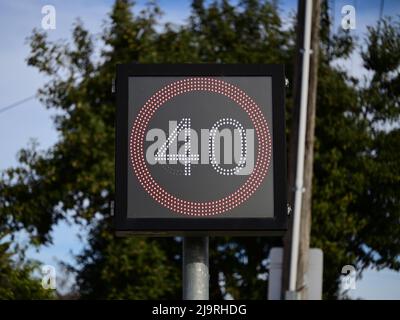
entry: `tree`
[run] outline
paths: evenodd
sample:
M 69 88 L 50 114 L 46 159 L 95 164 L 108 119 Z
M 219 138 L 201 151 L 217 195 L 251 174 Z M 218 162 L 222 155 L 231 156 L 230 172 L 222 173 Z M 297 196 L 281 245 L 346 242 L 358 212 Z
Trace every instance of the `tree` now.
M 324 248 L 326 263 L 332 267 L 324 269 L 325 275 L 324 282 L 327 298 L 337 294 L 338 274 L 344 264 L 353 264 L 358 269 L 360 277 L 363 270 L 368 267 L 399 269 L 398 257 L 400 252 L 399 237 L 400 200 L 396 192 L 399 183 L 398 146 L 398 129 L 388 127 L 389 123 L 399 123 L 399 91 L 395 84 L 399 79 L 398 68 L 400 64 L 399 41 L 400 30 L 398 23 L 392 25 L 384 19 L 368 29 L 367 46 L 362 53 L 365 67 L 373 74 L 372 79 L 361 85 L 346 75 L 344 71 L 329 75 L 329 70 L 322 70 L 320 75 L 326 79 L 320 83 L 318 122 L 316 135 L 319 140 L 317 150 L 318 158 L 314 170 L 319 178 L 315 180 L 316 190 L 313 199 L 313 208 L 317 211 L 313 225 L 313 243 Z M 342 78 L 341 82 L 335 80 L 332 76 Z M 333 97 L 332 91 L 341 93 Z
M 26 261 L 23 255 L 23 250 L 21 250 L 12 245 L 11 241 L 4 241 L 5 234 L 1 233 L 3 241 L 0 245 L 0 300 L 21 299 L 51 299 L 55 298 L 54 292 L 43 288 L 39 279 L 33 276 L 33 273 L 38 272 L 38 263 L 34 261 Z
M 21 152 L 20 165 L 5 172 L 0 182 L 0 199 L 1 225 L 7 225 L 12 231 L 27 230 L 34 244 L 51 242 L 50 231 L 57 222 L 68 217 L 89 227 L 89 244 L 77 257 L 78 268 L 70 270 L 76 273 L 77 289 L 82 298 L 180 298 L 180 280 L 181 244 L 179 239 L 117 238 L 113 235 L 109 205 L 114 198 L 114 98 L 110 90 L 116 64 L 134 61 L 140 63 L 202 62 L 233 63 L 285 63 L 289 80 L 293 70 L 294 32 L 283 28 L 275 2 L 243 0 L 236 7 L 226 0 L 216 1 L 206 5 L 202 0 L 193 0 L 192 15 L 185 26 L 168 24 L 161 30 L 156 26 L 161 13 L 157 5 L 151 4 L 138 15 L 133 15 L 131 1 L 117 0 L 110 13 L 108 23 L 102 35 L 100 58 L 94 56 L 95 42 L 79 21 L 74 25 L 72 44 L 48 41 L 45 33 L 35 30 L 29 40 L 32 49 L 27 62 L 49 77 L 49 81 L 39 92 L 42 101 L 47 107 L 60 110 L 54 122 L 61 139 L 44 153 L 31 146 Z M 363 90 L 342 70 L 332 67 L 331 62 L 338 57 L 344 57 L 350 53 L 353 43 L 347 35 L 330 36 L 326 7 L 322 14 L 320 73 L 318 87 L 314 174 L 312 244 L 322 248 L 325 254 L 325 297 L 335 297 L 342 264 L 364 262 L 363 267 L 372 264 L 397 268 L 395 260 L 399 253 L 398 238 L 398 198 L 396 194 L 399 168 L 395 160 L 398 132 L 373 131 L 370 114 L 380 114 L 381 102 L 373 91 Z M 270 247 L 281 243 L 281 239 L 220 237 L 211 240 L 211 298 L 222 298 L 229 294 L 236 298 L 264 298 L 266 294 L 267 257 Z M 397 82 L 382 82 L 378 75 L 374 84 L 378 91 Z M 288 115 L 292 109 L 291 96 L 288 90 Z M 384 70 L 388 81 L 395 81 L 390 71 Z M 398 92 L 391 100 L 397 109 Z M 390 217 L 376 221 L 382 212 Z M 377 251 L 381 260 L 373 260 Z M 389 234 L 388 242 L 380 242 Z M 377 61 L 373 53 L 370 61 Z M 380 30 L 385 35 L 387 26 Z M 386 190 L 379 190 L 382 183 Z M 373 250 L 365 252 L 365 246 Z

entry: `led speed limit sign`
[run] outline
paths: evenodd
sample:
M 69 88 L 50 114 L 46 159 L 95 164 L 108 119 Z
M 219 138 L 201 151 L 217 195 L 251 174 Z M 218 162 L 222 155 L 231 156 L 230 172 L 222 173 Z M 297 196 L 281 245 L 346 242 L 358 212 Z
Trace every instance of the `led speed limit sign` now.
M 278 234 L 286 229 L 286 176 L 284 110 L 284 67 L 277 65 L 144 65 L 132 64 L 117 66 L 116 171 L 116 229 L 118 233 L 169 234 Z

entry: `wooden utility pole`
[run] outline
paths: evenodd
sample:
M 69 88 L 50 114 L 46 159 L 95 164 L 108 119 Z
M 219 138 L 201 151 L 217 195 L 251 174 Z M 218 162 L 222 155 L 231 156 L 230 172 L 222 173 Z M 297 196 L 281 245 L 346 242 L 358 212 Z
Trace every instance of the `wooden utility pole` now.
M 298 3 L 296 23 L 296 54 L 293 61 L 294 65 L 293 84 L 293 101 L 291 113 L 292 115 L 288 148 L 288 182 L 287 199 L 293 210 L 294 203 L 294 196 L 295 184 L 298 138 L 297 134 L 299 125 L 300 94 L 302 66 L 302 54 L 301 49 L 303 45 L 304 37 L 305 0 L 299 0 Z M 289 278 L 291 243 L 293 215 L 293 211 L 289 221 L 288 230 L 285 235 L 283 240 L 284 250 L 283 254 L 282 291 L 281 295 L 282 299 L 285 297 L 285 293 L 289 288 Z
M 309 254 L 311 227 L 312 201 L 312 184 L 313 172 L 314 152 L 315 130 L 316 105 L 318 77 L 319 49 L 319 39 L 320 25 L 321 5 L 320 0 L 313 6 L 312 23 L 312 30 L 311 45 L 312 53 L 310 59 L 310 65 L 309 88 L 308 97 L 307 120 L 305 155 L 304 170 L 304 185 L 305 191 L 303 195 L 301 214 L 300 234 L 299 255 L 297 278 L 297 285 L 301 299 L 307 299 L 307 274 L 309 263 Z
M 313 170 L 315 122 L 318 73 L 319 45 L 320 18 L 321 8 L 320 0 L 315 1 L 312 9 L 311 42 L 311 47 L 309 84 L 307 110 L 307 121 L 305 147 L 304 170 L 304 192 L 302 198 L 300 230 L 299 252 L 296 287 L 300 299 L 307 299 L 307 274 L 309 262 L 309 253 L 311 226 L 312 192 L 312 184 Z M 293 204 L 293 194 L 297 152 L 297 131 L 299 118 L 300 82 L 300 76 L 302 71 L 299 63 L 302 53 L 300 51 L 296 61 L 294 81 L 295 88 L 294 91 L 294 110 L 293 123 L 291 127 L 291 136 L 289 144 L 289 194 L 289 198 Z M 282 287 L 284 291 L 288 290 L 290 257 L 291 232 L 288 232 L 284 242 L 284 270 L 282 279 L 283 283 Z M 305 0 L 299 0 L 298 11 L 298 22 L 297 29 L 298 35 L 297 44 L 297 48 L 301 48 L 302 40 L 304 36 L 304 16 Z

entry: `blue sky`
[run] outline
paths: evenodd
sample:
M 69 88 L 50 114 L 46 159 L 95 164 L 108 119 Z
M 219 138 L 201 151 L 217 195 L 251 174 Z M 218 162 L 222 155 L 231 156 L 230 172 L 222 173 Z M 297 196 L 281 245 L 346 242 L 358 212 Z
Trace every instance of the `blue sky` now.
M 109 0 L 95 1 L 80 1 L 76 0 L 64 1 L 24 1 L 2 0 L 0 4 L 0 42 L 2 46 L 0 50 L 0 108 L 35 94 L 40 87 L 48 80 L 33 69 L 27 66 L 25 60 L 29 52 L 29 48 L 25 41 L 26 37 L 30 35 L 33 28 L 40 28 L 42 16 L 41 11 L 42 6 L 50 4 L 55 5 L 57 16 L 57 30 L 48 31 L 50 39 L 66 39 L 70 37 L 71 26 L 77 17 L 81 18 L 87 28 L 94 34 L 99 33 L 113 2 Z M 26 146 L 32 137 L 40 143 L 40 148 L 45 149 L 51 146 L 57 141 L 58 137 L 52 122 L 53 111 L 47 110 L 35 99 L 6 112 L 0 114 L 0 170 L 17 165 L 16 156 L 18 150 Z M 73 262 L 73 255 L 80 251 L 85 242 L 77 238 L 78 234 L 85 236 L 85 230 L 73 224 L 62 223 L 53 229 L 54 241 L 53 245 L 35 250 L 29 250 L 29 256 L 48 264 L 55 264 L 59 261 Z M 352 297 L 359 297 L 373 299 L 385 298 L 390 299 L 400 299 L 400 274 L 389 270 L 376 271 L 368 270 L 364 275 L 363 279 L 357 283 L 357 290 L 350 292 Z M 367 25 L 374 24 L 379 17 L 380 0 L 361 1 L 357 0 L 338 0 L 330 2 L 336 4 L 332 12 L 336 29 L 340 24 L 342 6 L 348 4 L 353 5 L 356 9 L 356 30 L 352 31 L 363 40 Z M 170 21 L 176 23 L 183 23 L 190 13 L 190 2 L 183 0 L 162 0 L 158 2 L 165 14 L 161 22 Z M 362 67 L 359 54 L 355 53 L 351 58 L 345 61 L 339 61 L 338 64 L 349 70 L 353 75 L 360 76 L 366 74 Z M 393 15 L 400 14 L 400 1 L 385 1 L 384 15 Z M 279 5 L 285 17 L 297 8 L 297 0 L 282 0 Z M 139 0 L 135 9 L 136 13 L 141 9 L 146 1 Z M 22 235 L 20 241 L 25 241 Z

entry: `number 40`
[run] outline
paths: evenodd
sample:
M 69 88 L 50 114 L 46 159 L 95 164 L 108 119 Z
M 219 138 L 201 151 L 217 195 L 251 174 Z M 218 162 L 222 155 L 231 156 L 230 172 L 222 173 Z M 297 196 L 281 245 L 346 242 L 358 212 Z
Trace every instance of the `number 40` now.
M 247 155 L 247 144 L 245 131 L 242 126 L 237 120 L 229 118 L 225 118 L 217 121 L 211 128 L 209 138 L 209 156 L 212 167 L 221 175 L 232 175 L 237 174 L 245 167 Z M 183 118 L 178 124 L 176 128 L 172 131 L 170 135 L 163 145 L 159 148 L 155 156 L 155 161 L 179 161 L 184 164 L 184 175 L 189 176 L 191 175 L 191 163 L 199 160 L 199 154 L 191 154 L 191 118 Z M 238 131 L 240 138 L 240 158 L 237 164 L 234 168 L 223 168 L 218 163 L 216 153 L 216 138 L 220 127 L 225 125 L 232 126 Z M 184 133 L 184 153 L 168 154 L 167 151 L 174 142 L 178 140 L 178 135 L 183 131 Z

